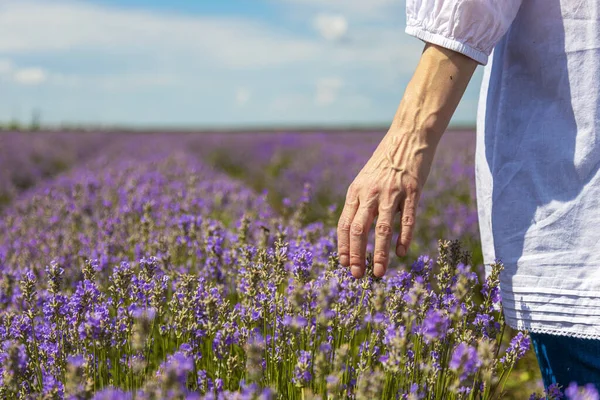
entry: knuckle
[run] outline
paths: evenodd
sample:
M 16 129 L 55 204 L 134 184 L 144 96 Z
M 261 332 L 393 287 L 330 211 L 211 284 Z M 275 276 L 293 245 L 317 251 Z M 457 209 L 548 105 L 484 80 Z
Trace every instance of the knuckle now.
M 386 262 L 388 258 L 388 253 L 384 251 L 379 250 L 374 253 L 374 262 Z
M 350 184 L 347 191 L 347 199 L 350 198 L 355 198 L 357 193 L 358 193 L 358 184 L 355 182 L 354 182 Z
M 360 254 L 355 253 L 351 252 L 350 255 L 350 262 L 353 264 L 361 264 L 362 262 L 362 258 Z
M 402 216 L 402 225 L 405 226 L 413 226 L 415 221 L 414 222 L 414 218 L 412 214 L 406 214 Z
M 368 199 L 366 203 L 365 208 L 368 213 L 372 215 L 378 215 L 378 201 L 376 197 L 375 197 Z
M 345 205 L 352 207 L 355 207 L 358 203 L 358 197 L 354 196 L 347 196 L 345 201 Z
M 353 223 L 351 226 L 350 231 L 352 235 L 357 236 L 361 236 L 364 232 L 364 226 L 358 223 Z
M 410 179 L 412 180 L 408 180 L 404 185 L 404 188 L 405 192 L 409 195 L 413 195 L 417 193 L 420 189 L 417 181 L 413 179 Z
M 344 217 L 340 219 L 338 223 L 338 230 L 341 232 L 348 232 L 350 228 L 351 223 L 350 222 L 347 218 Z
M 376 229 L 376 234 L 381 237 L 387 237 L 391 236 L 392 231 L 390 225 L 387 223 L 382 222 L 377 224 Z
M 382 202 L 379 206 L 379 213 L 382 214 L 387 213 L 391 213 L 393 214 L 395 210 L 395 206 L 393 202 Z
M 400 189 L 398 186 L 394 185 L 392 186 L 387 186 L 384 190 L 383 188 L 382 193 L 386 195 L 387 198 L 392 198 L 400 194 Z
M 369 189 L 367 191 L 367 198 L 370 200 L 376 198 L 378 198 L 380 193 L 380 188 L 377 186 L 376 185 L 369 187 Z
M 345 200 L 345 204 L 349 206 L 354 207 L 357 203 L 358 205 L 358 190 L 357 185 L 353 183 L 348 188 Z

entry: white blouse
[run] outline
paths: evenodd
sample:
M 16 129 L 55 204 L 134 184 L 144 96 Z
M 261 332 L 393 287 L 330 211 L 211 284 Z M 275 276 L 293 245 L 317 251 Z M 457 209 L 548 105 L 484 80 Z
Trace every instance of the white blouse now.
M 590 0 L 407 0 L 407 34 L 461 53 L 485 65 L 477 118 L 476 170 L 477 200 L 484 261 L 488 265 L 499 258 L 506 267 L 501 275 L 501 289 L 506 320 L 513 328 L 570 336 L 600 339 L 600 20 L 600 1 Z

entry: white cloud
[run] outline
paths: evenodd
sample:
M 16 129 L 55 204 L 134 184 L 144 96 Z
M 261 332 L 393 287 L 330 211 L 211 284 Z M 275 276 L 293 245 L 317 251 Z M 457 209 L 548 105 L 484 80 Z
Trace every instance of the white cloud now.
M 0 58 L 0 77 L 4 80 L 12 81 L 19 84 L 26 85 L 37 85 L 46 81 L 48 77 L 47 73 L 43 68 L 37 67 L 24 67 L 20 68 L 16 66 L 12 60 L 7 58 Z
M 291 71 L 282 72 L 287 68 L 301 71 L 295 79 L 303 79 L 307 82 L 314 81 L 322 73 L 343 75 L 345 70 L 363 68 L 367 75 L 379 76 L 388 88 L 398 74 L 414 66 L 415 51 L 408 51 L 400 26 L 353 26 L 351 42 L 341 47 L 285 30 L 285 24 L 266 23 L 233 16 L 192 16 L 101 6 L 79 1 L 57 0 L 2 0 L 0 4 L 0 53 L 16 57 L 22 54 L 34 54 L 59 57 L 67 62 L 90 53 L 99 60 L 116 60 L 121 64 L 128 63 L 127 73 L 119 83 L 118 71 L 105 78 L 86 77 L 77 71 L 66 75 L 58 71 L 47 79 L 54 83 L 72 86 L 91 83 L 109 88 L 174 85 L 176 80 L 198 81 L 217 71 L 220 75 L 253 69 L 265 75 L 270 71 L 277 71 L 288 78 Z M 348 22 L 342 14 L 319 13 L 313 22 L 324 37 L 333 40 L 348 35 Z M 353 12 L 361 11 L 363 2 L 334 0 L 325 4 Z M 375 0 L 373 7 L 382 10 L 384 6 L 397 3 L 386 0 Z M 148 74 L 137 77 L 133 68 L 152 69 L 154 76 Z M 316 0 L 285 0 L 315 6 L 322 3 Z
M 239 106 L 243 106 L 247 104 L 251 97 L 251 93 L 249 89 L 245 88 L 238 88 L 236 92 L 235 101 L 235 103 Z
M 4 76 L 16 83 L 26 85 L 36 85 L 44 83 L 48 83 L 56 86 L 71 87 L 79 87 L 86 86 L 109 91 L 146 87 L 161 87 L 172 86 L 180 83 L 178 77 L 169 74 L 147 73 L 143 72 L 133 73 L 98 75 L 85 75 L 53 73 L 46 70 L 40 67 L 18 67 L 10 59 L 0 59 L 0 76 Z
M 275 69 L 290 66 L 308 65 L 314 70 L 330 67 L 343 68 L 359 64 L 371 68 L 386 68 L 385 63 L 390 64 L 393 57 L 401 56 L 406 43 L 400 25 L 364 27 L 352 27 L 352 45 L 331 47 L 326 43 L 287 31 L 284 24 L 271 24 L 233 16 L 190 16 L 101 6 L 79 1 L 57 0 L 50 2 L 43 0 L 2 0 L 0 4 L 0 54 L 16 55 L 25 54 L 63 55 L 66 60 L 87 51 L 99 58 L 121 59 L 125 57 L 144 57 L 145 61 L 180 75 L 183 69 L 196 76 L 199 69 L 214 68 L 221 70 Z M 318 13 L 313 23 L 323 37 L 333 40 L 346 36 L 349 24 L 344 14 L 324 12 Z M 371 7 L 360 5 L 369 2 L 350 0 L 334 0 L 328 2 L 313 0 L 284 0 L 290 2 L 313 5 L 325 4 L 355 13 Z M 396 1 L 374 0 L 373 7 L 379 10 Z M 404 64 L 395 62 L 396 68 Z M 412 53 L 407 55 L 410 59 L 414 58 Z
M 0 118 L 16 107 L 42 107 L 47 120 L 101 120 L 105 122 L 158 120 L 212 124 L 217 123 L 229 124 L 244 121 L 305 121 L 311 123 L 329 118 L 348 119 L 348 110 L 353 109 L 353 119 L 387 117 L 400 99 L 403 86 L 416 65 L 423 44 L 403 34 L 402 0 L 274 0 L 285 7 L 275 7 L 277 18 L 266 19 L 234 14 L 233 10 L 221 15 L 181 14 L 105 5 L 85 0 L 0 0 L 0 78 L 8 95 L 0 97 Z M 43 84 L 40 91 L 27 91 L 14 81 L 18 78 L 22 82 Z M 94 95 L 99 91 L 119 92 L 119 96 Z M 311 29 L 317 29 L 321 37 L 309 34 Z M 158 110 L 150 114 L 148 107 Z
M 325 12 L 333 12 L 370 19 L 374 18 L 389 17 L 393 12 L 404 11 L 405 0 L 282 0 L 285 2 L 306 8 L 316 9 Z
M 348 23 L 346 19 L 343 15 L 329 14 L 320 13 L 314 18 L 313 25 L 315 28 L 325 39 L 333 41 L 341 39 L 345 36 L 348 30 Z
M 42 83 L 46 81 L 47 77 L 47 73 L 41 68 L 35 67 L 25 68 L 16 70 L 13 75 L 13 80 L 19 84 L 28 85 L 37 85 Z
M 13 70 L 14 66 L 12 60 L 8 59 L 0 59 L 0 74 L 7 74 L 11 72 Z
M 248 19 L 229 17 L 188 16 L 175 14 L 161 14 L 142 11 L 103 7 L 81 2 L 69 1 L 9 0 L 0 3 L 0 52 L 8 53 L 55 52 L 69 52 L 92 49 L 108 54 L 125 54 L 132 49 L 149 54 L 154 54 L 155 58 L 165 60 L 171 55 L 186 53 L 191 61 L 202 64 L 212 60 L 231 68 L 271 67 L 303 60 L 314 57 L 319 51 L 317 43 L 267 28 L 263 25 Z
M 343 80 L 338 77 L 333 78 L 325 78 L 318 80 L 316 85 L 315 104 L 322 106 L 326 106 L 331 104 L 335 102 L 338 96 L 340 90 L 344 84 Z

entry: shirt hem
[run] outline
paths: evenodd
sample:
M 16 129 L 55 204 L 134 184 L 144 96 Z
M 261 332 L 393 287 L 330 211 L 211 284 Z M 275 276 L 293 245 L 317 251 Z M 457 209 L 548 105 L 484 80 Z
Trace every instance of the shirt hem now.
M 507 318 L 506 321 L 507 325 L 516 330 L 525 331 L 531 333 L 547 334 L 568 337 L 597 340 L 600 339 L 600 333 L 582 332 L 574 330 L 560 329 L 552 327 L 539 326 L 535 326 L 532 321 L 518 320 L 511 320 Z

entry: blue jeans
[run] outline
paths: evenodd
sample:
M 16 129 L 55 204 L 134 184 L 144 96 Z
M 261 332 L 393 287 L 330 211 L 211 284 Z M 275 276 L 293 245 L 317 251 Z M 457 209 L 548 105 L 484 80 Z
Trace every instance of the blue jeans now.
M 551 384 L 556 383 L 561 384 L 563 391 L 573 380 L 580 386 L 591 383 L 600 389 L 600 340 L 592 339 L 586 339 L 548 334 L 530 333 L 531 341 L 539 364 L 546 389 Z

